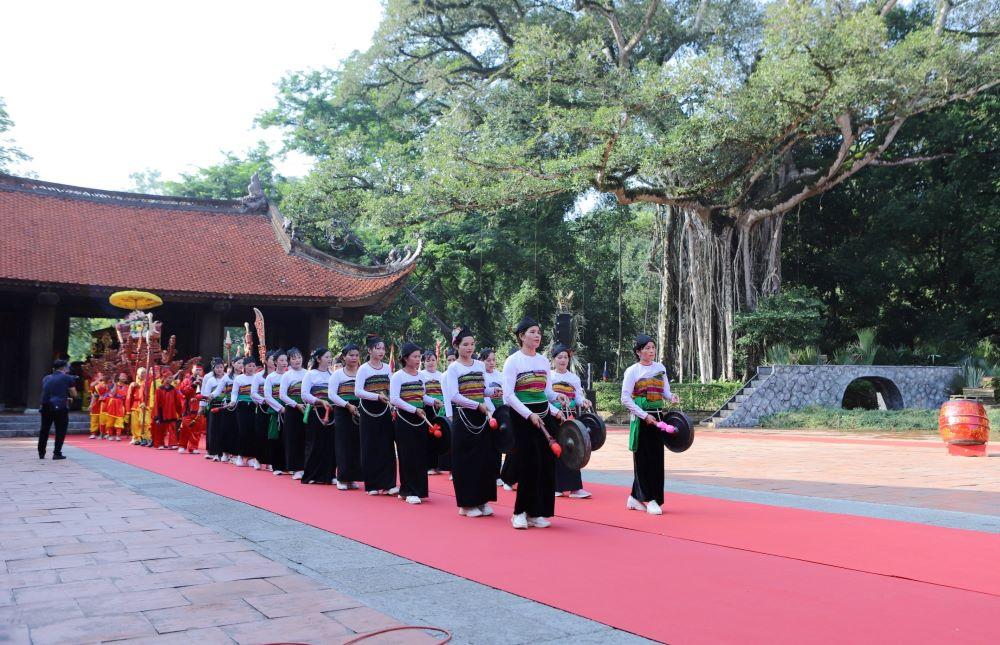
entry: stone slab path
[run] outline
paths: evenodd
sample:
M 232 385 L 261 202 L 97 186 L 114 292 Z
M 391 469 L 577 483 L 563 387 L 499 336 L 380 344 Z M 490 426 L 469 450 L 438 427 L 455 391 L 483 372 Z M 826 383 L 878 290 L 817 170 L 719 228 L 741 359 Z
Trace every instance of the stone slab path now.
M 67 461 L 38 460 L 32 439 L 0 439 L 0 644 L 15 643 L 342 643 L 363 634 L 400 624 L 433 625 L 451 630 L 457 643 L 643 643 L 648 641 L 599 623 L 484 586 L 138 468 L 66 446 Z M 433 643 L 439 639 L 430 632 L 408 631 L 374 637 L 364 643 Z

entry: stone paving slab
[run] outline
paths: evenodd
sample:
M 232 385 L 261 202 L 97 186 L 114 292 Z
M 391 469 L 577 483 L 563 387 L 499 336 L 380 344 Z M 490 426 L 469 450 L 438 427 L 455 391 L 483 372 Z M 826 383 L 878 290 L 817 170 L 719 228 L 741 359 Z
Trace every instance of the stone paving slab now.
M 0 510 L 5 520 L 0 531 L 0 643 L 56 644 L 109 642 L 166 643 L 263 643 L 296 640 L 303 642 L 339 642 L 375 628 L 368 625 L 397 626 L 399 621 L 253 550 L 254 545 L 161 505 L 73 461 L 38 461 L 29 442 L 21 444 L 0 441 Z M 430 643 L 436 639 L 420 631 L 409 633 L 399 642 Z M 240 505 L 227 508 L 238 519 Z M 183 493 L 186 487 L 160 488 Z
M 0 442 L 0 509 L 25 514 L 0 527 L 0 588 L 28 594 L 31 588 L 98 581 L 107 594 L 20 604 L 12 594 L 6 607 L 0 593 L 0 642 L 97 642 L 106 637 L 122 643 L 264 643 L 281 642 L 340 643 L 361 633 L 401 624 L 434 625 L 452 630 L 457 644 L 571 642 L 644 643 L 649 641 L 590 620 L 449 574 L 304 524 L 67 445 L 69 459 L 60 462 L 38 461 L 30 441 L 4 440 Z M 439 639 L 426 632 L 408 631 L 378 637 L 376 643 L 429 643 Z M 24 522 L 28 517 L 52 519 L 56 514 L 66 516 L 49 522 Z M 52 524 L 51 535 L 38 535 L 33 529 Z M 22 549 L 33 549 L 7 561 L 7 554 Z M 44 564 L 58 558 L 58 566 Z

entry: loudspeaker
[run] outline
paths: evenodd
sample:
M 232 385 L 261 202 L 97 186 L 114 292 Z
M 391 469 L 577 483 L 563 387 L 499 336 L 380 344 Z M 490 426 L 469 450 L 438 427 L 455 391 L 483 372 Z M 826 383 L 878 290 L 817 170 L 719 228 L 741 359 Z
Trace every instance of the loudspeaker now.
M 569 313 L 558 313 L 556 317 L 554 335 L 554 343 L 566 345 L 568 347 L 573 347 L 573 330 L 572 315 Z

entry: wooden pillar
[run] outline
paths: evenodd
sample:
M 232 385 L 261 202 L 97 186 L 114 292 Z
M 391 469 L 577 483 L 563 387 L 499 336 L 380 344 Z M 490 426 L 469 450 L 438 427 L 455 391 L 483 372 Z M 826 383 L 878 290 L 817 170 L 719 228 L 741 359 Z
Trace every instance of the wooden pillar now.
M 303 353 L 308 354 L 318 347 L 324 347 L 328 345 L 329 341 L 330 319 L 329 314 L 327 309 L 322 309 L 309 312 L 309 328 L 308 332 L 309 344 L 307 348 L 303 348 Z
M 26 407 L 36 411 L 40 405 L 41 382 L 45 375 L 51 372 L 54 350 L 56 306 L 59 300 L 58 294 L 50 292 L 43 292 L 38 295 L 30 310 L 30 325 L 26 391 Z

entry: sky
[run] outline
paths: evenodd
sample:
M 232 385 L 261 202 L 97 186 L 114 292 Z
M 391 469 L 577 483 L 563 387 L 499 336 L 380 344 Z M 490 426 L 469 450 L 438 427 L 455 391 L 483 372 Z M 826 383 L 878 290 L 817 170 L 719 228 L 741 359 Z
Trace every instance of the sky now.
M 70 1 L 36 0 L 5 3 L 0 30 L 0 94 L 15 125 L 8 134 L 32 160 L 13 166 L 13 174 L 31 173 L 46 181 L 112 190 L 131 190 L 130 172 L 158 169 L 166 180 L 221 161 L 223 150 L 242 154 L 262 139 L 279 149 L 280 132 L 253 128 L 254 117 L 275 105 L 276 82 L 289 72 L 335 66 L 353 51 L 367 49 L 382 14 L 378 0 L 285 0 L 281 2 L 214 0 L 175 0 L 169 3 L 108 0 Z M 291 156 L 278 167 L 287 176 L 300 176 L 308 170 L 309 159 Z

